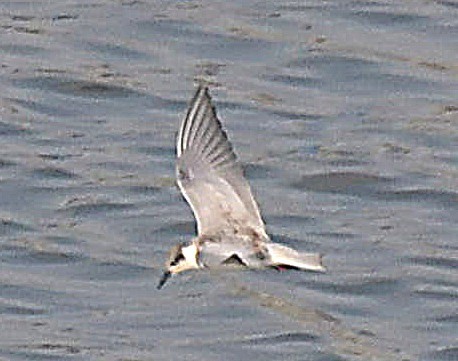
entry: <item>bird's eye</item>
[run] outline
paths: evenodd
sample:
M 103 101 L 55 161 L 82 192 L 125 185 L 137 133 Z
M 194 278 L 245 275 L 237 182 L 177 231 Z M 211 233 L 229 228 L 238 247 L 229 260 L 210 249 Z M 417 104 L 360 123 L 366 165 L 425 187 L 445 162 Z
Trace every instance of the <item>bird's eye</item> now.
M 180 253 L 170 264 L 170 266 L 176 266 L 181 260 L 185 260 L 185 257 Z

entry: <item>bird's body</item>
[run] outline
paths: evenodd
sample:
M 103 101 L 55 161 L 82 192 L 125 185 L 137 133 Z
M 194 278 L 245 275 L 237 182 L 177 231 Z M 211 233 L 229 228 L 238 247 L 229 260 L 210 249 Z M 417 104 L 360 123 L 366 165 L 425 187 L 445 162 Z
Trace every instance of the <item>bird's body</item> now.
M 248 183 L 244 177 L 242 169 L 217 116 L 206 87 L 200 86 L 192 100 L 185 118 L 182 123 L 177 140 L 177 183 L 184 197 L 190 205 L 196 219 L 198 235 L 187 245 L 178 245 L 172 248 L 165 273 L 157 288 L 161 288 L 169 276 L 189 269 L 214 268 L 233 264 L 251 268 L 284 267 L 316 271 L 324 271 L 319 254 L 298 252 L 284 245 L 272 242 L 266 232 L 264 224 Z

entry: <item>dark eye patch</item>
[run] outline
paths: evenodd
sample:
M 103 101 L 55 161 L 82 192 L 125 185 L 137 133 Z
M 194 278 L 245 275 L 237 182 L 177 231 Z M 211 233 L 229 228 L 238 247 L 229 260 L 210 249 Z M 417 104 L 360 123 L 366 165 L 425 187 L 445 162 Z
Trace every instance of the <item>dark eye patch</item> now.
M 170 264 L 170 266 L 176 266 L 181 260 L 185 260 L 185 257 L 180 253 Z

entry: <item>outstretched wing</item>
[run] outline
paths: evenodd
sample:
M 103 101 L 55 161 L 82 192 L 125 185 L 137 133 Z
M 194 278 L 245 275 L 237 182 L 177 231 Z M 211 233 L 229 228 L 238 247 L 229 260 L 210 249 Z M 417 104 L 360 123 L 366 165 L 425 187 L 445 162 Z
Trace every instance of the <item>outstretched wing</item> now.
M 182 123 L 177 140 L 177 180 L 180 190 L 192 209 L 197 222 L 198 235 L 211 235 L 228 228 L 237 229 L 249 227 L 265 236 L 265 227 L 258 208 L 252 194 L 248 183 L 244 177 L 241 167 L 237 162 L 237 158 L 216 114 L 206 87 L 200 86 L 192 100 L 185 118 Z

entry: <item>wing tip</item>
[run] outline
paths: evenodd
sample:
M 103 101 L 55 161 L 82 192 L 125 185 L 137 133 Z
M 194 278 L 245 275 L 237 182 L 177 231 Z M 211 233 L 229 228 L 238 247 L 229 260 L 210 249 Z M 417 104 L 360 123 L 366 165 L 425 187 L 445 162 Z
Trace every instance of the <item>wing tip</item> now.
M 208 86 L 206 82 L 205 82 L 202 81 L 197 83 L 197 91 L 200 92 L 198 91 L 203 91 L 208 92 L 209 87 Z
M 196 105 L 202 97 L 206 98 L 211 99 L 208 90 L 208 86 L 204 82 L 200 82 L 197 84 L 197 88 L 191 100 L 188 105 L 184 119 L 181 124 L 180 129 L 177 135 L 176 148 L 177 155 L 179 158 L 185 149 L 185 145 L 183 143 L 183 134 L 186 124 L 190 120 L 191 114 Z
M 216 109 L 212 101 L 212 98 L 210 94 L 209 88 L 207 84 L 203 82 L 199 83 L 196 91 L 196 101 L 199 99 L 205 99 L 205 101 L 207 101 L 209 105 L 212 109 L 215 115 L 216 113 Z
M 216 108 L 213 103 L 210 95 L 209 88 L 206 82 L 201 81 L 197 84 L 197 88 L 188 106 L 187 110 L 186 115 L 178 133 L 177 140 L 177 145 L 176 149 L 178 158 L 183 153 L 186 147 L 183 143 L 183 133 L 187 123 L 191 121 L 195 114 L 193 114 L 194 110 L 200 103 L 205 102 L 210 107 L 212 112 L 215 117 L 217 117 L 216 112 Z
M 207 90 L 208 92 L 209 86 L 209 82 L 202 79 L 198 79 L 200 80 L 196 80 L 195 83 L 197 85 L 197 89 L 200 90 Z
M 200 99 L 204 98 L 211 102 L 211 98 L 208 84 L 203 81 L 201 81 L 197 83 L 197 87 L 194 95 L 190 103 L 190 108 Z

